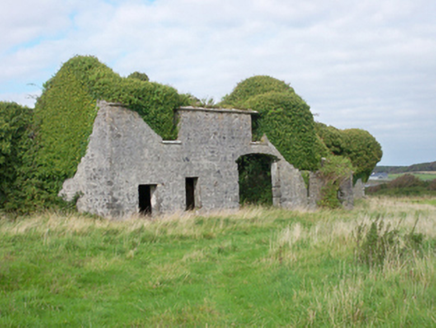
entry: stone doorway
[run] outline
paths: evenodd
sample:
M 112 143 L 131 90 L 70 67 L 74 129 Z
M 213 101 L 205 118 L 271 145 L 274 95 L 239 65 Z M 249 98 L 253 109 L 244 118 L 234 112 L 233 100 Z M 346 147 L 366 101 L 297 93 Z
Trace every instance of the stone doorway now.
M 139 213 L 145 215 L 151 215 L 153 211 L 153 206 L 155 194 L 156 186 L 158 185 L 140 185 L 138 186 L 139 206 Z
M 249 154 L 239 157 L 237 161 L 239 177 L 239 201 L 241 205 L 247 204 L 266 205 L 273 205 L 273 190 L 271 168 L 272 164 L 277 160 L 274 156 L 263 154 Z
M 186 210 L 188 211 L 193 210 L 200 204 L 196 204 L 196 198 L 198 198 L 197 191 L 197 184 L 198 178 L 196 177 L 187 177 L 185 180 L 186 200 Z

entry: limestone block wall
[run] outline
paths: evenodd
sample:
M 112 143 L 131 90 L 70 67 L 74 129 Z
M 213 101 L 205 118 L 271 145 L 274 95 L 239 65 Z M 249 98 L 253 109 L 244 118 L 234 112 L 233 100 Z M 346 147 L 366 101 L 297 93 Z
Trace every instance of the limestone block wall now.
M 321 196 L 322 188 L 325 187 L 326 183 L 318 171 L 316 172 L 310 172 L 309 177 L 309 186 L 308 207 L 312 209 L 317 209 L 317 203 L 321 200 Z M 353 183 L 353 179 L 352 175 L 346 179 L 340 184 L 339 189 L 338 198 L 342 205 L 346 209 L 352 209 L 354 205 Z
M 272 144 L 265 138 L 263 142 L 253 143 L 251 132 L 251 116 L 254 112 L 237 110 L 215 109 L 203 109 L 187 107 L 178 109 L 179 121 L 179 135 L 177 141 L 165 141 L 150 128 L 137 113 L 129 110 L 118 104 L 113 104 L 101 101 L 86 154 L 82 159 L 74 177 L 65 181 L 60 194 L 71 200 L 77 193 L 82 194 L 77 204 L 79 211 L 94 213 L 102 216 L 119 218 L 139 212 L 139 185 L 153 186 L 152 209 L 153 213 L 168 213 L 186 210 L 186 178 L 195 178 L 195 206 L 201 210 L 206 211 L 217 209 L 235 209 L 239 207 L 238 169 L 236 161 L 240 156 L 256 153 L 274 156 L 276 160 L 272 165 L 273 205 L 289 208 L 307 206 L 307 192 L 301 173 L 287 162 Z
M 354 185 L 353 190 L 354 199 L 360 199 L 365 197 L 365 185 L 362 181 L 361 179 L 358 179 Z

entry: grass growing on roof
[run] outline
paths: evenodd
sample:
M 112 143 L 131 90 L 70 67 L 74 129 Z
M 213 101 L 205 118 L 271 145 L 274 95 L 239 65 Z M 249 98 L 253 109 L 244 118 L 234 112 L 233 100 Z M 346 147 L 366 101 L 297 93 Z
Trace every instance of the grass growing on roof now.
M 296 212 L 256 207 L 246 208 L 234 214 L 224 212 L 208 216 L 174 215 L 150 221 L 138 218 L 122 223 L 75 215 L 64 215 L 48 212 L 39 216 L 13 221 L 3 218 L 0 222 L 0 326 L 45 326 L 49 325 L 98 326 L 231 326 L 378 326 L 388 323 L 393 326 L 431 326 L 435 324 L 436 270 L 435 248 L 436 244 L 436 207 L 429 204 L 412 203 L 406 199 L 373 198 L 359 203 L 353 211 L 327 210 L 316 212 Z M 404 258 L 396 257 L 385 260 L 382 267 L 369 267 L 356 260 L 356 230 L 362 223 L 368 227 L 375 218 L 383 218 L 384 222 L 398 228 L 401 236 L 409 233 L 419 218 L 414 232 L 423 234 L 424 240 L 420 249 Z

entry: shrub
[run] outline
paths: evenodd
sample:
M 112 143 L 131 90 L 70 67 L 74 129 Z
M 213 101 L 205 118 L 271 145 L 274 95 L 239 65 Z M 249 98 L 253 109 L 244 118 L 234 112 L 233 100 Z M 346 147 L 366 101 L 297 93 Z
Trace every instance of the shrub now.
M 397 229 L 393 228 L 388 224 L 385 228 L 383 219 L 377 218 L 370 224 L 369 228 L 364 224 L 359 225 L 356 232 L 356 239 L 357 245 L 355 254 L 358 263 L 365 264 L 371 268 L 378 267 L 382 267 L 385 262 L 388 258 L 402 261 L 406 261 L 411 254 L 415 254 L 421 250 L 424 239 L 422 233 L 415 233 L 415 229 L 418 219 L 409 234 L 403 234 Z
M 430 182 L 421 180 L 417 177 L 411 174 L 405 174 L 387 183 L 382 184 L 366 188 L 366 194 L 372 194 L 394 196 L 411 196 L 432 195 L 436 195 L 435 191 L 436 189 L 436 184 L 435 180 Z
M 32 120 L 33 110 L 29 108 L 10 102 L 0 102 L 0 208 L 7 206 L 16 191 L 15 184 L 20 175 L 20 171 L 26 160 L 25 155 L 33 141 L 32 124 Z
M 270 155 L 249 154 L 240 157 L 237 161 L 238 165 L 240 204 L 272 205 L 272 193 L 271 170 L 271 164 L 274 160 Z
M 436 179 L 432 180 L 429 184 L 428 189 L 434 191 L 436 191 Z
M 317 133 L 331 153 L 349 158 L 355 170 L 354 175 L 354 179 L 356 182 L 359 178 L 366 182 L 377 163 L 379 162 L 382 156 L 381 146 L 369 132 L 359 129 L 352 129 L 340 130 L 330 126 L 320 123 L 316 123 L 315 127 Z
M 318 176 L 324 181 L 324 185 L 321 190 L 321 198 L 317 205 L 329 208 L 339 208 L 341 205 L 340 201 L 338 198 L 338 193 L 341 185 L 346 179 L 350 179 L 353 172 L 353 168 L 349 159 L 340 156 L 336 156 L 330 155 L 324 162 L 324 163 L 318 172 Z
M 422 181 L 417 177 L 411 174 L 405 174 L 393 180 L 388 183 L 388 188 L 392 189 L 395 188 L 402 188 L 415 187 L 424 186 L 424 182 Z

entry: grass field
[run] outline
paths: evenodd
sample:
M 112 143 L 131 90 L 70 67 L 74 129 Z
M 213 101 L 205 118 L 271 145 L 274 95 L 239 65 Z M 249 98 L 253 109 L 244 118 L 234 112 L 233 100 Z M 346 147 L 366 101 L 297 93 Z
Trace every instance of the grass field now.
M 410 172 L 406 174 L 411 174 L 415 176 L 424 181 L 430 181 L 436 179 L 436 172 L 432 171 L 428 171 L 430 172 Z M 388 174 L 389 180 L 393 180 L 405 174 L 406 173 L 400 173 L 396 174 Z
M 436 198 L 406 199 L 370 198 L 357 204 L 353 211 L 334 210 L 311 212 L 286 211 L 281 209 L 247 208 L 233 214 L 229 213 L 201 216 L 190 214 L 167 216 L 152 221 L 138 218 L 122 222 L 112 222 L 75 214 L 67 215 L 48 213 L 32 217 L 0 220 L 0 327 L 114 327 L 187 326 L 220 327 L 224 326 L 309 327 L 332 326 L 435 327 L 436 321 Z M 374 237 L 370 225 L 377 218 L 385 223 L 378 238 L 388 235 L 398 242 L 385 244 L 379 250 L 384 259 L 378 264 L 368 265 L 365 248 Z M 364 238 L 357 242 L 358 230 Z

